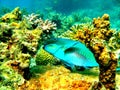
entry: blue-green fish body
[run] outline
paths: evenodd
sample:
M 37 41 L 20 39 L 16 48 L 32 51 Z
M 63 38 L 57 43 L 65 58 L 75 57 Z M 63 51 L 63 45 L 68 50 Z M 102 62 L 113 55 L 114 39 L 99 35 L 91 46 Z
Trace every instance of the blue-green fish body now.
M 46 43 L 43 48 L 48 52 L 52 54 L 54 56 L 59 59 L 63 62 L 68 66 L 72 68 L 74 68 L 76 66 L 88 67 L 92 67 L 99 66 L 95 59 L 94 55 L 93 54 L 85 45 L 78 41 L 67 39 L 59 38 L 55 38 L 57 39 L 50 40 L 47 42 Z

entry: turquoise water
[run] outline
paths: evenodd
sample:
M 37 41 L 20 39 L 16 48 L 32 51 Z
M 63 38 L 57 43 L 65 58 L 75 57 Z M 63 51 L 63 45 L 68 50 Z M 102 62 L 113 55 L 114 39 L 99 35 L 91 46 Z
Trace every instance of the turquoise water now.
M 110 18 L 112 25 L 111 23 L 111 27 L 116 28 L 118 29 L 120 26 L 119 27 L 120 20 L 119 22 L 120 14 L 120 10 L 119 5 L 120 1 L 118 0 L 111 0 L 107 1 L 103 0 L 16 0 L 18 1 L 14 0 L 0 0 L 0 8 L 1 14 L 7 13 L 7 11 L 9 11 L 15 8 L 15 7 L 19 7 L 28 13 L 43 13 L 45 16 L 48 12 L 53 12 L 62 13 L 64 15 L 69 15 L 74 12 L 78 13 L 82 16 L 80 17 L 84 17 L 86 16 L 92 18 L 96 17 L 101 16 L 105 13 L 108 13 L 110 15 L 111 19 Z

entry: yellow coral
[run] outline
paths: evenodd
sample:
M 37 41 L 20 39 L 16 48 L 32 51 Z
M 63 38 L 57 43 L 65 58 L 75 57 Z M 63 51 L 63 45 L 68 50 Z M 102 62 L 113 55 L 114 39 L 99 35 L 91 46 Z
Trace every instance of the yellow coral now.
M 21 12 L 19 7 L 16 7 L 12 12 L 8 13 L 1 17 L 1 20 L 5 22 L 9 22 L 17 20 L 21 20 Z
M 39 63 L 41 65 L 54 64 L 58 62 L 58 61 L 55 57 L 51 55 L 42 48 L 38 51 L 38 52 L 36 56 L 36 62 L 39 66 Z
M 36 80 L 32 79 L 20 88 L 19 90 L 21 90 L 26 87 L 27 89 L 32 90 L 32 89 L 37 90 L 37 89 L 44 90 L 86 90 L 90 89 L 91 83 L 89 80 L 88 82 L 86 78 L 86 80 L 82 80 L 83 76 L 79 74 L 73 73 L 69 73 L 71 72 L 67 69 L 61 66 L 59 67 L 55 67 L 51 70 L 48 71 L 39 77 L 38 80 Z
M 31 57 L 30 54 L 27 54 L 19 53 L 18 58 L 18 62 L 20 62 L 20 65 L 19 66 L 23 69 L 29 67 L 29 61 Z
M 103 28 L 108 30 L 110 28 L 109 15 L 108 14 L 104 14 L 101 19 L 99 16 L 96 20 L 96 18 L 93 19 L 93 23 L 94 27 L 98 28 L 103 29 Z
M 120 38 L 118 37 L 120 36 L 119 33 L 116 33 L 116 35 L 114 30 L 110 30 L 110 25 L 109 16 L 108 14 L 104 14 L 100 19 L 100 17 L 96 18 L 93 19 L 93 26 L 95 27 L 88 27 L 80 25 L 71 27 L 71 31 L 73 30 L 74 34 L 75 32 L 74 37 L 78 40 L 79 40 L 84 43 L 85 43 L 88 48 L 90 48 L 91 52 L 92 50 L 98 63 L 100 67 L 100 73 L 99 77 L 100 81 L 101 82 L 103 83 L 106 89 L 111 89 L 115 88 L 115 72 L 117 64 L 117 58 L 113 51 L 113 49 L 118 49 L 118 48 L 120 45 L 118 43 Z M 111 81 L 111 83 L 108 82 Z M 109 72 L 109 77 L 108 75 Z
M 18 29 L 20 28 L 20 24 L 15 22 L 13 22 L 9 25 L 12 27 L 14 27 Z

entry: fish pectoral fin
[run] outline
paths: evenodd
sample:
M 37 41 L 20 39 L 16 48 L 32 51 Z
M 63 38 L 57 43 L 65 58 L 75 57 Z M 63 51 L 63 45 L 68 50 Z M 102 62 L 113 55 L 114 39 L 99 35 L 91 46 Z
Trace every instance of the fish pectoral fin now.
M 120 67 L 119 67 L 115 69 L 117 70 L 115 71 L 120 71 Z
M 81 66 L 75 66 L 76 70 L 79 71 L 84 71 L 86 68 L 87 67 Z

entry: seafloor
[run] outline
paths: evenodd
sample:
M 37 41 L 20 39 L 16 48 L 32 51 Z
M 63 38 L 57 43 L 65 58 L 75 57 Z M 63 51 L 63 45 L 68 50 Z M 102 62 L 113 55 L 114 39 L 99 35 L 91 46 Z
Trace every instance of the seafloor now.
M 22 12 L 18 6 L 12 11 L 0 17 L 0 90 L 120 90 L 120 71 L 116 68 L 120 67 L 119 62 L 120 47 L 119 42 L 120 36 L 120 32 L 110 28 L 110 18 L 108 14 L 105 14 L 101 17 L 95 18 L 92 20 L 87 17 L 80 20 L 85 20 L 85 22 L 88 20 L 88 23 L 82 23 L 73 24 L 74 20 L 73 21 L 74 17 L 69 17 L 63 21 L 59 15 L 54 13 L 51 17 L 54 16 L 54 18 L 45 20 L 38 14 L 34 14 L 34 13 L 27 15 Z M 96 67 L 83 70 L 75 69 L 77 70 L 71 70 L 66 68 L 63 62 L 62 62 L 47 52 L 42 48 L 46 41 L 53 37 L 56 38 L 68 38 L 73 40 L 77 40 L 85 44 L 93 53 L 100 67 Z

